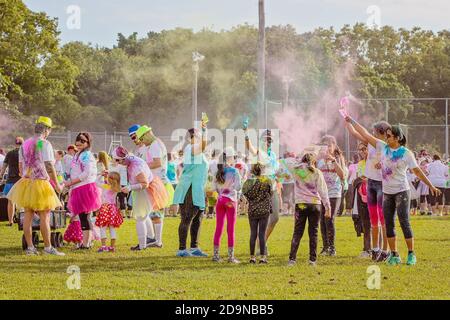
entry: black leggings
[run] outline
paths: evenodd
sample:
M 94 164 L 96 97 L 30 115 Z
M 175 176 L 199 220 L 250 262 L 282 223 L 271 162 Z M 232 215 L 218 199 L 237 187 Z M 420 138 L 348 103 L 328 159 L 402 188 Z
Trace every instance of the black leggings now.
M 409 219 L 410 203 L 410 190 L 394 194 L 388 194 L 384 193 L 383 198 L 383 212 L 385 217 L 387 238 L 391 238 L 396 236 L 395 229 L 395 217 L 397 213 L 399 220 L 405 239 L 409 239 L 413 238 L 413 234 Z
M 90 213 L 80 213 L 79 216 L 81 227 L 81 228 L 83 231 L 87 231 L 91 230 L 91 225 L 89 221 L 90 215 Z
M 198 248 L 198 241 L 203 212 L 198 206 L 193 206 L 192 191 L 192 187 L 190 187 L 186 194 L 183 204 L 180 204 L 180 210 L 181 220 L 178 231 L 179 235 L 179 250 L 186 250 L 186 245 L 189 228 L 190 229 L 191 239 L 191 248 Z
M 330 198 L 331 214 L 331 218 L 325 218 L 325 208 L 322 204 L 322 210 L 320 222 L 320 226 L 323 243 L 323 249 L 335 249 L 335 217 L 339 208 L 341 202 L 341 198 Z
M 250 239 L 250 252 L 251 256 L 255 256 L 255 251 L 256 239 L 259 238 L 260 251 L 260 255 L 265 255 L 265 251 L 266 245 L 265 235 L 268 223 L 269 217 L 267 214 L 267 216 L 255 218 L 249 218 L 250 230 L 251 230 Z
M 310 261 L 317 261 L 317 253 L 318 231 L 321 212 L 321 206 L 312 204 L 297 204 L 295 208 L 295 223 L 293 236 L 291 244 L 291 249 L 289 259 L 292 260 L 296 260 L 296 257 L 300 242 L 304 232 L 307 219 L 308 221 L 309 247 L 309 257 Z

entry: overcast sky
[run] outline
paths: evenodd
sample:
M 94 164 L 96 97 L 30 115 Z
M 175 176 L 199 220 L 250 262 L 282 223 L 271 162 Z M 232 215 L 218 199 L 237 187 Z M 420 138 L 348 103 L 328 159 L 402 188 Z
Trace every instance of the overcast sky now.
M 44 11 L 50 16 L 59 18 L 62 43 L 77 40 L 110 47 L 116 42 L 117 33 L 121 32 L 127 35 L 135 31 L 142 37 L 149 31 L 157 31 L 179 27 L 191 28 L 197 31 L 205 26 L 215 30 L 228 29 L 239 24 L 248 23 L 257 26 L 258 16 L 258 0 L 91 0 L 23 0 L 32 11 Z M 450 0 L 283 0 L 266 0 L 266 25 L 292 24 L 300 32 L 310 31 L 317 27 L 334 27 L 338 29 L 345 24 L 352 25 L 357 22 L 379 21 L 383 25 L 391 25 L 397 28 L 417 26 L 436 31 L 450 28 Z M 80 12 L 78 21 L 76 11 L 78 7 Z M 75 11 L 68 12 L 68 8 Z

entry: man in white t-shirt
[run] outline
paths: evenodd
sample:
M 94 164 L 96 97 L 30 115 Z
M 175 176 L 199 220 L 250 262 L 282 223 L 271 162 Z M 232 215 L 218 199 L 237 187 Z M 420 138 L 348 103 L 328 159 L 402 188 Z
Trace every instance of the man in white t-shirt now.
M 152 172 L 154 177 L 159 177 L 163 183 L 168 194 L 169 200 L 165 208 L 151 213 L 150 217 L 153 223 L 155 232 L 156 243 L 151 245 L 152 246 L 160 248 L 162 247 L 162 239 L 163 221 L 165 212 L 171 204 L 174 192 L 173 187 L 167 177 L 167 150 L 165 145 L 162 141 L 154 135 L 151 128 L 144 125 L 139 128 L 136 133 L 137 139 L 143 143 L 146 147 L 143 159 L 145 160 Z
M 65 181 L 66 180 L 70 179 L 70 170 L 72 161 L 77 151 L 75 145 L 69 145 L 67 149 L 67 154 L 64 155 L 62 160 L 62 164 L 65 177 Z

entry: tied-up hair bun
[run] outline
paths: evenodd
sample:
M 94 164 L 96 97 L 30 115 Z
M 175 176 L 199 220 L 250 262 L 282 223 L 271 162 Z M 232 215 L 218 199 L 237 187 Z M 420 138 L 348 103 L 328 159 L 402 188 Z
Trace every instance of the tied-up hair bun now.
M 116 159 L 120 160 L 125 159 L 128 154 L 128 150 L 122 146 L 117 146 L 112 153 L 113 158 Z

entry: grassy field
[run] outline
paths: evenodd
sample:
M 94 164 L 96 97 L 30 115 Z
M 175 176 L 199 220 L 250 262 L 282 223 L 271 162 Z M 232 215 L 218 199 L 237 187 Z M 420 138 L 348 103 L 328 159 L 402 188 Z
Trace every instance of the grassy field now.
M 366 268 L 371 265 L 371 261 L 357 258 L 362 247 L 362 239 L 356 237 L 350 217 L 337 218 L 337 257 L 320 257 L 316 268 L 307 265 L 307 252 L 308 238 L 306 233 L 300 247 L 297 267 L 286 267 L 293 227 L 292 217 L 282 217 L 269 242 L 270 258 L 268 265 L 248 265 L 248 250 L 249 228 L 247 218 L 239 218 L 237 225 L 237 256 L 241 264 L 213 263 L 210 258 L 175 258 L 178 241 L 178 218 L 166 218 L 164 233 L 164 249 L 148 249 L 142 252 L 130 252 L 129 247 L 137 242 L 133 220 L 127 220 L 119 231 L 118 249 L 116 253 L 99 253 L 95 251 L 74 251 L 65 247 L 66 257 L 24 256 L 21 250 L 21 233 L 15 228 L 7 227 L 5 223 L 0 223 L 0 299 L 244 299 L 450 299 L 450 217 L 424 217 L 412 218 L 416 241 L 417 266 L 411 267 L 406 266 L 392 267 L 381 264 L 381 289 L 369 290 L 365 284 L 369 275 Z M 215 224 L 215 220 L 204 220 L 201 233 L 202 248 L 209 254 L 212 250 L 212 236 Z M 69 290 L 65 284 L 69 276 L 66 269 L 72 265 L 79 266 L 81 274 L 81 290 Z M 400 243 L 400 251 L 403 261 L 407 252 L 403 239 Z M 226 235 L 222 240 L 224 256 L 226 253 Z

